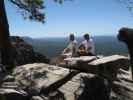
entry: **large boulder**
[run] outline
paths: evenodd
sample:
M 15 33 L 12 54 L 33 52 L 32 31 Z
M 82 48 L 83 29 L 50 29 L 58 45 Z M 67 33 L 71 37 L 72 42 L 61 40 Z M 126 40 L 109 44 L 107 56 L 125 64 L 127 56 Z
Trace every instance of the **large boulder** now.
M 29 90 L 32 89 L 37 90 L 35 91 L 39 93 L 40 89 L 45 85 L 45 87 L 46 87 L 50 85 L 58 80 L 59 80 L 64 77 L 69 73 L 69 70 L 64 68 L 59 67 L 47 64 L 41 63 L 36 63 L 32 64 L 29 64 L 17 67 L 13 72 L 13 76 L 15 77 L 15 81 L 18 83 L 21 83 L 19 84 L 25 91 L 25 89 Z
M 68 69 L 55 66 L 51 65 L 42 63 L 36 63 L 32 64 L 29 64 L 17 67 L 13 72 L 12 74 L 14 77 L 20 89 L 25 90 L 28 94 L 33 95 L 32 98 L 32 100 L 37 100 L 35 99 L 44 100 L 132 100 L 133 98 L 132 94 L 133 92 L 133 86 L 132 82 L 129 77 L 130 73 L 126 72 L 125 73 L 122 69 L 123 72 L 118 73 L 119 76 L 118 79 L 113 82 L 111 82 L 107 79 L 103 77 L 95 76 L 97 75 L 82 72 L 78 73 L 73 76 L 67 77 L 68 76 L 73 72 Z M 52 86 L 58 87 L 56 90 L 52 91 L 47 94 L 44 93 L 40 93 L 43 87 L 44 89 L 44 91 L 43 92 L 47 91 L 48 87 L 50 90 Z M 63 81 L 66 80 L 66 82 Z M 63 83 L 63 84 L 60 83 L 64 82 Z M 61 84 L 60 85 L 60 86 L 57 85 Z M 63 79 L 66 78 L 68 79 Z M 55 84 L 56 82 L 56 86 Z
M 35 64 L 31 64 L 20 66 L 14 69 L 12 76 L 13 75 L 15 78 L 15 80 L 19 85 L 20 88 L 28 92 L 28 93 L 33 95 L 37 95 L 40 97 L 32 98 L 33 100 L 37 98 L 38 99 L 43 98 L 43 100 L 76 100 L 76 98 L 81 94 L 78 94 L 79 92 L 76 94 L 77 91 L 81 91 L 83 89 L 78 90 L 80 87 L 82 83 L 82 78 L 80 77 L 88 76 L 89 78 L 89 75 L 85 73 L 78 74 L 73 76 L 71 75 L 72 78 L 66 77 L 66 76 L 70 75 L 71 71 L 70 73 L 69 69 L 63 68 L 57 66 L 41 63 L 33 63 Z M 55 87 L 58 85 L 56 84 L 61 84 L 63 81 L 63 84 L 59 86 L 58 87 L 57 89 L 53 91 L 48 94 L 42 93 L 40 93 L 43 87 L 44 88 L 51 87 L 53 86 L 51 85 L 56 83 Z M 67 78 L 65 83 L 63 80 L 65 78 Z M 60 80 L 62 81 L 59 81 Z M 57 82 L 58 81 L 60 82 Z

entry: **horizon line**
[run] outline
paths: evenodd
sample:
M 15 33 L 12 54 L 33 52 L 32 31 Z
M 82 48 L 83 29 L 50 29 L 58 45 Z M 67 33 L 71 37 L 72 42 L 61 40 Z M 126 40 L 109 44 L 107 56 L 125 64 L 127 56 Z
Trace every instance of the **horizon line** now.
M 69 35 L 67 36 L 49 36 L 37 37 L 27 36 L 15 35 L 10 35 L 13 36 L 18 36 L 23 37 L 27 37 L 35 39 L 48 38 L 64 38 L 69 37 Z M 91 37 L 103 36 L 112 37 L 116 37 L 116 35 L 92 35 Z M 77 38 L 83 37 L 81 36 L 74 36 Z

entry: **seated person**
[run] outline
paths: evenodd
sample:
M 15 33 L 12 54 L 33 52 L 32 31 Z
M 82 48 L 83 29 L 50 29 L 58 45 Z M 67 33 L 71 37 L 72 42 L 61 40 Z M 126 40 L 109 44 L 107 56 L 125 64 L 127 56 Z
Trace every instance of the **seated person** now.
M 78 49 L 78 55 L 81 56 L 86 56 L 87 54 L 86 50 L 84 45 L 81 44 Z
M 76 42 L 75 38 L 73 34 L 70 34 L 69 40 L 69 44 L 68 44 L 67 48 L 64 49 L 62 53 L 62 55 L 66 58 L 67 57 L 71 57 L 75 55 L 77 47 L 77 40 Z
M 93 40 L 91 39 L 90 38 L 89 34 L 85 34 L 84 37 L 84 42 L 83 40 L 81 44 L 80 44 L 78 52 L 79 56 L 95 56 L 95 48 Z

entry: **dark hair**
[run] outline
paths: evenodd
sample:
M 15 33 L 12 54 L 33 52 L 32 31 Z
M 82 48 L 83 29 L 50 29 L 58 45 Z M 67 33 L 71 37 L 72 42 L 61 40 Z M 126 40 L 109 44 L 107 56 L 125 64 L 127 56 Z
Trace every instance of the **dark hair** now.
M 85 49 L 85 47 L 82 43 L 79 47 L 80 50 L 82 48 Z
M 90 39 L 90 36 L 87 32 L 84 36 L 85 39 Z
M 74 34 L 70 34 L 70 37 L 74 37 Z
M 131 41 L 133 40 L 133 29 L 124 27 L 125 28 L 121 28 L 119 31 L 119 32 L 118 36 L 117 36 L 120 41 L 122 41 L 126 42 Z
M 74 40 L 75 38 L 74 34 L 70 34 L 69 38 L 70 36 L 70 40 Z

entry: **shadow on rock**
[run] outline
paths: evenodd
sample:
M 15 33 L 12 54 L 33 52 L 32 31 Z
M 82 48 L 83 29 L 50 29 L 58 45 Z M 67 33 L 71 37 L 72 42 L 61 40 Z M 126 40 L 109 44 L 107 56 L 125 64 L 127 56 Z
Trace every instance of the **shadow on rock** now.
M 50 95 L 49 100 L 66 100 L 63 93 L 60 91 L 55 92 L 57 93 L 52 93 L 55 95 Z
M 109 100 L 110 92 L 109 84 L 108 84 L 107 80 L 104 79 L 97 76 L 90 78 L 86 77 L 82 77 L 83 83 L 84 86 L 79 87 L 82 88 L 82 92 L 78 97 L 77 95 L 76 100 Z

